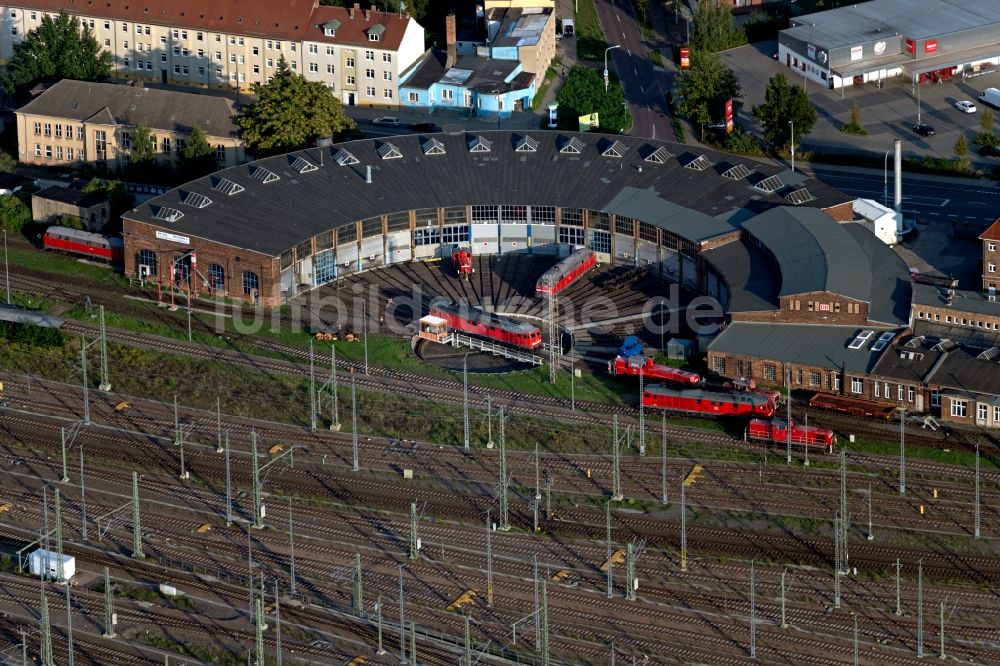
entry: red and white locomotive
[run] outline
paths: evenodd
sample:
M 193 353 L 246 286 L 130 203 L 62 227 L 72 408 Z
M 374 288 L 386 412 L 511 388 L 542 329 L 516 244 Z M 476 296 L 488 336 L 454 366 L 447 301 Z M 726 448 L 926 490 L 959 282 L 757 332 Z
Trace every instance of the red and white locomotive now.
M 58 226 L 52 226 L 47 229 L 43 236 L 43 248 L 48 249 L 59 250 L 111 262 L 120 263 L 124 261 L 124 247 L 122 239 L 84 231 Z
M 537 281 L 535 290 L 537 295 L 548 294 L 552 295 L 557 294 L 571 285 L 589 269 L 596 264 L 596 254 L 591 250 L 584 248 L 577 248 L 571 254 L 544 273 Z
M 529 349 L 534 349 L 542 345 L 542 337 L 540 329 L 529 324 L 484 311 L 478 307 L 438 301 L 430 306 L 430 314 L 443 319 L 450 329 L 488 338 L 506 344 Z
M 626 357 L 619 355 L 608 363 L 608 372 L 613 375 L 634 376 L 642 375 L 644 379 L 661 380 L 680 385 L 691 387 L 701 386 L 702 377 L 696 373 L 658 364 L 651 358 L 641 355 Z
M 777 404 L 767 396 L 757 392 L 721 391 L 706 389 L 676 389 L 658 383 L 646 387 L 642 393 L 643 406 L 699 415 L 720 416 L 744 416 L 769 418 L 775 414 Z

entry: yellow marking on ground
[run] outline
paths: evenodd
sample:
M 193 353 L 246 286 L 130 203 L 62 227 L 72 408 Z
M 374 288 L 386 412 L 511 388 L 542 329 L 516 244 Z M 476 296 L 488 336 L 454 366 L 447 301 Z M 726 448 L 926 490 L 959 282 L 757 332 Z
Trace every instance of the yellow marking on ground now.
M 685 487 L 690 487 L 696 480 L 703 470 L 702 464 L 695 464 L 691 472 L 687 476 L 683 482 Z
M 624 549 L 618 549 L 613 554 L 610 559 L 602 564 L 600 568 L 601 572 L 607 572 L 609 566 L 609 562 L 613 565 L 619 565 L 625 562 L 626 552 Z
M 448 611 L 455 611 L 466 605 L 473 604 L 478 593 L 474 590 L 471 588 L 457 597 L 447 608 Z

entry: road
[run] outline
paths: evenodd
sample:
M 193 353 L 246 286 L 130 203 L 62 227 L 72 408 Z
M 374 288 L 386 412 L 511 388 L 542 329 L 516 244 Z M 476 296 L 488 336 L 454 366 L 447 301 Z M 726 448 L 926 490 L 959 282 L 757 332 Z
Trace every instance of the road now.
M 925 222 L 971 222 L 986 225 L 1000 216 L 1000 185 L 994 182 L 957 179 L 946 179 L 904 173 L 903 186 L 903 211 Z M 893 175 L 890 170 L 887 174 L 876 169 L 845 169 L 812 163 L 808 168 L 823 182 L 851 196 L 869 198 L 892 205 L 893 189 Z M 882 198 L 887 190 L 887 199 Z
M 665 96 L 660 81 L 649 58 L 647 47 L 643 44 L 641 27 L 633 12 L 630 0 L 596 0 L 596 9 L 608 46 L 620 46 L 608 52 L 609 62 L 608 67 L 617 73 L 624 87 L 625 95 L 634 124 L 627 134 L 632 136 L 668 140 L 676 140 L 667 113 Z

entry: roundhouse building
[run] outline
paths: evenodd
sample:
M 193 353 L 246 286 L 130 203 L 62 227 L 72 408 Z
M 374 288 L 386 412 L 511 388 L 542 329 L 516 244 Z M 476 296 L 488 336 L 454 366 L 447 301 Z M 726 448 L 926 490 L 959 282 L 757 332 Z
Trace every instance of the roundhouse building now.
M 771 208 L 817 208 L 819 219 L 832 226 L 853 219 L 851 198 L 829 187 L 776 165 L 670 143 L 577 133 L 500 131 L 472 134 L 464 132 L 361 140 L 274 157 L 216 172 L 153 199 L 125 215 L 126 272 L 166 285 L 172 277 L 183 288 L 273 305 L 342 276 L 388 264 L 445 255 L 458 243 L 478 254 L 556 252 L 559 244 L 585 245 L 598 252 L 601 262 L 644 266 L 683 286 L 730 301 L 732 291 L 724 272 L 706 260 L 705 252 L 746 238 L 745 223 Z M 806 307 L 786 309 L 775 300 L 769 305 L 796 322 L 808 317 Z M 783 253 L 772 252 L 768 261 L 785 261 Z
M 898 76 L 906 76 L 916 83 L 934 82 L 955 76 L 968 77 L 1000 67 L 1000 0 L 938 0 L 916 3 L 911 0 L 873 0 L 868 2 L 834 9 L 791 19 L 791 26 L 779 33 L 778 60 L 804 76 L 833 88 L 879 81 Z

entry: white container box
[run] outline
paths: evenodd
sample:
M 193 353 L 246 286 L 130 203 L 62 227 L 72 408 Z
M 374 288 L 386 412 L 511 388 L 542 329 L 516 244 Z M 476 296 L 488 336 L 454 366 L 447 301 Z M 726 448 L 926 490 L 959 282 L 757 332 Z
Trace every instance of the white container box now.
M 29 554 L 29 569 L 31 574 L 38 577 L 42 577 L 47 565 L 49 579 L 61 582 L 69 581 L 75 574 L 75 557 L 64 554 L 62 556 L 62 578 L 59 578 L 59 556 L 56 552 L 39 549 Z

